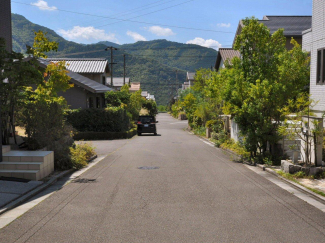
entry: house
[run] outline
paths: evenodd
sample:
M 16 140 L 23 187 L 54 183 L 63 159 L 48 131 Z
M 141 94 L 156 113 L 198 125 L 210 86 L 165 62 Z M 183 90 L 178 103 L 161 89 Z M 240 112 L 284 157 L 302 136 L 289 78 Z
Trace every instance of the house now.
M 151 95 L 149 93 L 146 99 L 148 100 L 152 100 L 155 101 L 155 99 L 154 95 Z
M 307 29 L 311 28 L 312 18 L 311 16 L 272 16 L 266 15 L 268 16 L 264 16 L 262 20 L 258 20 L 259 23 L 262 23 L 267 26 L 270 31 L 270 34 L 272 34 L 278 30 L 278 29 L 283 28 L 284 30 L 284 35 L 286 38 L 286 48 L 289 50 L 293 48 L 294 47 L 290 44 L 291 38 L 294 38 L 301 46 L 302 42 L 302 32 Z M 238 25 L 235 38 L 234 37 L 233 46 L 234 44 L 237 36 L 240 34 L 243 27 L 244 26 L 242 20 L 240 20 Z
M 148 91 L 142 91 L 141 94 L 142 97 L 146 98 L 148 95 Z
M 108 91 L 112 91 L 113 89 L 106 86 L 100 83 L 95 81 L 80 74 L 69 70 L 67 74 L 71 78 L 70 82 L 75 86 L 69 89 L 65 92 L 59 92 L 58 95 L 62 96 L 66 99 L 68 104 L 71 109 L 86 108 L 100 108 L 105 107 L 105 100 L 104 93 Z M 39 59 L 40 66 L 45 69 L 51 62 L 47 59 Z M 75 69 L 80 71 L 83 69 Z
M 75 73 L 77 73 L 92 80 L 102 84 L 106 86 L 106 80 L 110 73 L 108 62 L 105 58 L 48 58 L 47 60 L 55 63 L 59 61 L 65 61 L 67 69 Z
M 124 86 L 126 84 L 130 85 L 131 79 L 130 81 L 130 77 L 125 77 L 125 82 L 123 77 L 114 77 L 113 80 L 113 85 L 111 85 L 111 77 L 107 77 L 106 80 L 106 86 L 108 86 L 117 90 L 120 90 L 122 86 Z
M 189 84 L 189 82 L 184 82 L 182 85 L 182 90 L 184 90 L 190 87 Z
M 131 85 L 129 89 L 130 92 L 136 92 L 140 90 L 140 85 L 141 87 L 140 82 L 134 82 L 129 85 Z
M 12 36 L 11 17 L 11 1 L 9 0 L 1 0 L 0 5 L 0 38 L 4 38 L 6 43 L 6 50 L 9 52 L 13 51 L 12 50 Z
M 266 15 L 268 16 L 264 16 L 262 20 L 258 20 L 259 23 L 262 23 L 268 27 L 271 35 L 272 34 L 282 27 L 284 30 L 284 35 L 286 38 L 286 47 L 289 51 L 294 45 L 290 44 L 291 38 L 294 38 L 301 46 L 302 42 L 302 32 L 307 29 L 311 28 L 311 24 L 312 18 L 311 16 L 272 16 Z M 224 63 L 226 60 L 230 60 L 235 56 L 239 57 L 240 53 L 232 48 L 220 48 L 217 57 L 215 65 L 215 70 L 218 71 L 224 67 Z M 244 26 L 242 20 L 240 20 L 237 29 L 236 34 L 233 41 L 233 46 L 234 46 L 236 38 L 241 32 Z
M 302 48 L 310 53 L 311 60 L 310 65 L 310 91 L 311 99 L 318 103 L 313 107 L 313 113 L 318 117 L 322 117 L 325 111 L 325 29 L 324 25 L 325 19 L 324 13 L 325 9 L 325 0 L 313 0 L 313 10 L 312 25 L 303 32 L 303 42 Z
M 215 65 L 215 70 L 218 72 L 220 69 L 225 67 L 225 63 L 226 61 L 230 62 L 234 57 L 240 57 L 240 52 L 231 48 L 219 48 Z
M 186 78 L 186 82 L 188 82 L 189 86 L 190 87 L 194 85 L 195 79 L 195 72 L 187 72 Z

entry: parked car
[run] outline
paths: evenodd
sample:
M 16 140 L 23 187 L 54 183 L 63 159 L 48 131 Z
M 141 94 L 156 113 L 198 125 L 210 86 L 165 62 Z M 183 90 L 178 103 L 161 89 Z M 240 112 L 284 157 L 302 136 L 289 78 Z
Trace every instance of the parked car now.
M 142 133 L 154 133 L 154 135 L 157 135 L 156 123 L 158 123 L 158 121 L 156 121 L 154 116 L 139 116 L 137 123 L 137 133 L 139 137 Z

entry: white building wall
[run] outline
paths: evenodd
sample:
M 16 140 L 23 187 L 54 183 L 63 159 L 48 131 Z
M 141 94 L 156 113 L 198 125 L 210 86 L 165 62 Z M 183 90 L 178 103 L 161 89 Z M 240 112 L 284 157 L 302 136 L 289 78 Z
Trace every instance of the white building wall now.
M 310 30 L 307 30 L 303 32 L 302 43 L 302 49 L 305 51 L 309 52 L 311 51 L 312 39 L 312 29 L 308 29 Z
M 314 101 L 318 102 L 313 108 L 318 116 L 322 114 L 325 110 L 325 85 L 316 85 L 317 60 L 317 50 L 325 47 L 325 19 L 324 15 L 325 9 L 325 0 L 314 0 L 313 3 L 312 31 L 311 59 L 310 82 L 310 89 L 311 97 Z

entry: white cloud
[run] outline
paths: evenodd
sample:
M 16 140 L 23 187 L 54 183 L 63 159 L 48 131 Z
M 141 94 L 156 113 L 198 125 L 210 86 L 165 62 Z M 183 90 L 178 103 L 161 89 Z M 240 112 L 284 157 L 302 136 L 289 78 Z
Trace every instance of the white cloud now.
M 145 28 L 152 33 L 158 36 L 168 36 L 175 35 L 175 34 L 171 29 L 167 28 L 163 28 L 159 26 L 152 26 L 148 28 Z
M 146 41 L 146 38 L 139 34 L 135 32 L 129 31 L 127 31 L 127 35 L 133 38 L 135 42 L 136 41 Z
M 195 39 L 187 41 L 186 44 L 194 44 L 210 48 L 212 48 L 216 49 L 221 48 L 222 45 L 217 41 L 212 39 L 208 39 L 206 40 L 202 38 L 198 37 L 195 38 Z
M 75 40 L 82 43 L 92 43 L 95 41 L 111 41 L 117 43 L 118 43 L 118 41 L 114 34 L 108 34 L 104 32 L 106 31 L 99 29 L 95 29 L 95 28 L 91 26 L 87 27 L 74 26 L 73 29 L 69 30 L 65 30 L 61 29 L 57 32 L 62 35 L 65 38 L 69 40 Z
M 57 9 L 57 7 L 53 6 L 52 7 L 48 6 L 48 3 L 46 1 L 42 0 L 38 0 L 38 2 L 32 3 L 31 4 L 38 7 L 41 10 L 47 10 L 52 11 Z
M 220 27 L 228 28 L 232 25 L 230 23 L 226 24 L 227 23 L 218 23 L 217 26 Z

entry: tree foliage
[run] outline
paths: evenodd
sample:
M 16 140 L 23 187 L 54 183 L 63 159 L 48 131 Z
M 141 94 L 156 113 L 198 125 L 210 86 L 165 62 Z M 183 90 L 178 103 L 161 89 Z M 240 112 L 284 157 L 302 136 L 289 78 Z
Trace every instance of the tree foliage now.
M 241 132 L 245 139 L 246 147 L 254 157 L 258 148 L 264 155 L 268 142 L 271 146 L 271 152 L 274 152 L 274 145 L 280 138 L 277 132 L 277 128 L 285 118 L 287 114 L 282 108 L 286 106 L 290 100 L 295 100 L 300 93 L 304 92 L 304 87 L 309 83 L 309 61 L 308 54 L 302 51 L 300 45 L 294 40 L 290 41 L 293 47 L 289 52 L 285 47 L 285 39 L 282 28 L 271 35 L 269 29 L 254 18 L 246 18 L 243 22 L 244 26 L 241 33 L 237 38 L 234 45 L 235 49 L 240 51 L 242 57 L 232 59 L 232 66 L 228 66 L 225 71 L 221 73 L 221 77 L 226 85 L 225 91 L 223 97 L 226 102 L 224 110 L 227 113 L 233 115 L 240 128 Z

